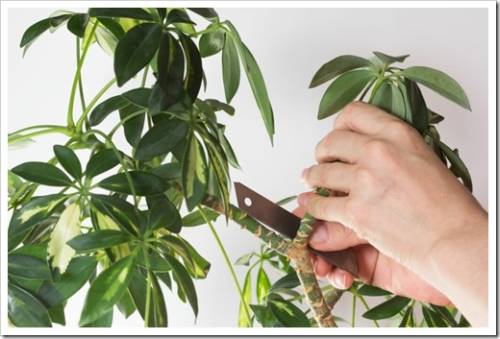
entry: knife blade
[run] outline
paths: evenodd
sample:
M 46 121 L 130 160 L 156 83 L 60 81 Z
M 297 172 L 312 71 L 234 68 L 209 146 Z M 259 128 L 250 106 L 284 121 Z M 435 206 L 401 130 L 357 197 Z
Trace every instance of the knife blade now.
M 256 219 L 272 230 L 277 232 L 290 239 L 295 237 L 300 226 L 301 219 L 297 216 L 239 182 L 235 182 L 234 184 L 239 208 L 246 212 L 252 217 Z M 319 256 L 329 263 L 346 271 L 358 278 L 358 266 L 354 250 L 351 248 L 339 251 L 335 251 L 327 252 L 319 251 L 309 247 L 309 251 Z

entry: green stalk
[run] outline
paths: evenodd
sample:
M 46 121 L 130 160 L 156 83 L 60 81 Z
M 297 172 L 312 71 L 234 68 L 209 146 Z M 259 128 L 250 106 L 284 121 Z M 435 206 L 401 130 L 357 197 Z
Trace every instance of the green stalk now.
M 148 268 L 147 271 L 148 271 L 147 278 L 147 286 L 146 295 L 145 310 L 144 325 L 145 327 L 149 327 L 150 308 L 151 300 L 151 271 L 149 267 L 150 267 L 149 258 L 147 254 L 147 250 L 145 247 L 143 250 L 145 263 Z
M 73 135 L 66 127 L 58 126 L 54 127 L 53 127 L 36 131 L 26 134 L 19 134 L 19 131 L 9 135 L 8 138 L 8 144 L 13 144 L 11 143 L 19 142 L 31 139 L 31 138 L 36 136 L 48 134 L 57 133 L 63 134 L 67 136 L 72 137 Z
M 70 96 L 67 113 L 67 122 L 68 128 L 74 128 L 73 112 L 75 96 L 81 73 L 82 66 L 89 48 L 91 40 L 95 33 L 95 31 L 98 25 L 98 21 L 95 21 L 90 33 L 87 39 L 84 43 L 82 54 L 77 62 L 77 69 L 76 69 L 70 94 Z
M 212 233 L 223 256 L 227 266 L 229 270 L 235 285 L 240 296 L 241 301 L 244 306 L 245 314 L 247 317 L 249 324 L 251 319 L 249 307 L 244 298 L 243 292 L 242 290 L 235 271 L 231 261 L 219 236 L 212 222 L 208 218 L 201 207 L 202 206 L 197 206 L 198 210 L 209 227 Z
M 355 327 L 356 315 L 356 294 L 352 294 L 352 312 L 351 323 L 353 328 Z
M 82 107 L 82 111 L 85 111 L 85 106 L 86 106 L 84 94 L 83 89 L 83 84 L 81 74 L 78 81 L 78 86 L 80 98 L 80 102 Z M 80 58 L 80 38 L 78 37 L 76 37 L 76 47 L 77 63 Z
M 358 294 L 357 296 L 366 309 L 367 310 L 371 309 L 370 308 L 363 296 Z M 378 320 L 373 320 L 373 322 L 376 327 L 380 327 L 378 322 L 376 321 Z
M 113 78 L 104 85 L 101 89 L 94 97 L 90 102 L 88 106 L 86 107 L 81 116 L 78 120 L 76 126 L 76 130 L 81 132 L 83 124 L 85 121 L 88 115 L 92 109 L 104 94 L 115 84 L 116 80 L 117 79 Z

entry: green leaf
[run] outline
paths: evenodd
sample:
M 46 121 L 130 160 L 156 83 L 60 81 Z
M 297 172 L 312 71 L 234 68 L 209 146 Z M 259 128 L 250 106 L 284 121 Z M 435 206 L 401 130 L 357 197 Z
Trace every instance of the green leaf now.
M 182 223 L 183 227 L 192 227 L 206 224 L 206 222 L 199 210 L 195 210 L 195 211 L 190 213 L 182 218 Z M 220 214 L 208 208 L 202 207 L 201 208 L 205 216 L 206 216 L 209 221 L 213 221 L 216 220 L 219 215 Z
M 176 181 L 180 182 L 180 180 L 182 175 L 182 171 L 181 166 L 178 162 L 172 162 L 170 163 L 166 163 L 152 169 L 151 172 L 152 173 L 162 178 L 163 180 L 168 181 Z
M 14 253 L 8 255 L 8 273 L 9 277 L 12 275 L 18 276 L 27 279 L 37 279 L 42 280 L 51 279 L 51 274 L 48 265 L 46 261 L 36 257 L 36 256 L 24 254 L 18 254 Z
M 240 67 L 237 48 L 235 43 L 229 34 L 225 34 L 225 38 L 224 47 L 222 53 L 222 70 L 224 89 L 226 101 L 229 104 L 238 90 L 240 82 Z
M 150 23 L 142 23 L 129 30 L 119 42 L 115 51 L 114 68 L 118 86 L 121 86 L 130 79 L 145 66 L 149 63 L 158 48 L 161 35 L 161 25 Z
M 126 319 L 130 317 L 136 310 L 136 307 L 131 296 L 129 291 L 127 290 L 126 290 L 116 305 L 119 310 Z
M 167 120 L 163 120 L 154 125 L 142 138 L 138 144 L 137 149 L 135 154 L 135 158 L 141 161 L 146 161 L 150 160 L 156 156 L 166 154 L 173 150 L 179 142 L 186 138 L 188 128 L 188 124 L 184 121 L 177 119 L 171 119 Z
M 405 79 L 401 86 L 401 88 L 406 105 L 407 117 L 405 120 L 411 122 L 412 126 L 416 128 L 422 135 L 428 130 L 429 120 L 429 115 L 427 107 L 425 101 L 421 92 L 416 83 L 408 79 Z
M 468 188 L 471 193 L 473 189 L 473 186 L 470 174 L 465 164 L 459 156 L 458 154 L 458 150 L 453 150 L 447 146 L 447 145 L 440 141 L 438 141 L 439 148 L 443 151 L 447 158 L 450 163 L 450 169 L 454 174 L 456 176 L 462 179 L 463 184 Z
M 230 105 L 219 101 L 215 99 L 207 99 L 203 101 L 215 112 L 219 111 L 223 111 L 232 116 L 234 116 L 235 112 L 235 108 Z
M 282 206 L 287 204 L 297 199 L 297 195 L 293 195 L 284 198 L 277 201 L 276 204 Z
M 11 171 L 15 174 L 29 181 L 44 185 L 51 186 L 68 186 L 72 184 L 71 179 L 62 171 L 53 165 L 48 163 L 40 162 L 26 162 L 13 168 Z
M 67 300 L 83 287 L 85 283 L 89 280 L 91 276 L 95 271 L 97 264 L 97 262 L 95 258 L 91 256 L 80 256 L 78 257 L 74 257 L 70 262 L 65 272 L 55 279 L 53 283 L 55 288 L 60 294 L 64 300 Z
M 195 24 L 189 17 L 187 13 L 183 10 L 179 9 L 173 9 L 171 10 L 170 10 L 167 16 L 167 24 L 178 23 L 182 23 Z
M 422 66 L 414 66 L 406 69 L 401 72 L 403 76 L 421 84 L 431 89 L 468 110 L 471 111 L 469 100 L 465 92 L 458 82 L 445 73 L 436 69 Z
M 302 310 L 290 302 L 282 299 L 275 299 L 268 301 L 268 303 L 272 312 L 277 319 L 287 327 L 310 327 L 309 321 L 307 317 Z
M 318 119 L 323 119 L 338 112 L 357 97 L 371 80 L 375 77 L 373 71 L 362 69 L 347 72 L 341 75 L 332 82 L 325 92 L 320 103 L 318 115 Z
M 409 54 L 398 56 L 392 56 L 382 53 L 383 52 L 374 51 L 373 54 L 382 62 L 386 65 L 389 65 L 394 63 L 397 62 L 401 63 L 404 62 L 407 57 L 409 57 Z
M 149 310 L 149 320 L 148 327 L 163 327 L 167 326 L 167 313 L 164 298 L 157 280 L 156 274 L 151 274 L 151 300 Z M 145 318 L 146 305 L 145 298 L 148 286 L 145 274 L 143 274 L 136 268 L 134 271 L 133 276 L 129 285 L 129 290 L 135 304 L 142 318 Z
M 381 296 L 390 295 L 391 293 L 385 290 L 375 286 L 366 284 L 363 284 L 359 289 L 358 287 L 357 293 L 358 293 L 364 296 Z
M 263 268 L 262 265 L 259 269 L 257 277 L 256 293 L 258 304 L 262 303 L 270 290 L 271 284 L 267 274 Z
M 150 88 L 138 87 L 140 88 L 133 89 L 125 92 L 121 94 L 122 97 L 126 99 L 132 104 L 138 107 L 147 108 L 148 108 L 149 104 L 149 99 L 151 95 L 152 90 Z
M 273 142 L 274 128 L 274 117 L 272 108 L 262 74 L 258 65 L 253 55 L 244 43 L 240 42 L 238 46 L 243 67 L 246 72 L 248 80 L 256 101 L 267 131 L 272 143 Z
M 86 27 L 89 21 L 89 17 L 88 14 L 84 13 L 80 13 L 78 14 L 74 14 L 69 20 L 67 24 L 67 26 L 68 30 L 80 38 L 83 38 L 85 30 Z
M 124 134 L 127 141 L 132 147 L 136 147 L 139 142 L 142 135 L 144 124 L 145 117 L 144 108 L 138 107 L 131 104 L 124 107 L 119 110 L 120 118 L 123 123 Z M 128 118 L 129 116 L 133 116 L 132 118 Z M 143 112 L 142 115 L 138 113 Z
M 53 149 L 57 159 L 61 165 L 72 177 L 76 179 L 80 179 L 82 175 L 82 167 L 80 162 L 74 151 L 67 147 L 59 145 L 54 145 Z
M 131 279 L 135 260 L 136 252 L 133 254 L 118 261 L 99 274 L 90 287 L 87 293 L 84 306 L 80 318 L 79 325 L 83 326 L 97 320 L 111 309 L 119 300 L 125 291 Z
M 127 18 L 151 21 L 154 19 L 148 12 L 141 8 L 90 8 L 88 12 L 90 17 L 96 17 L 119 18 Z
M 402 319 L 399 325 L 399 327 L 415 327 L 415 323 L 413 313 L 413 308 L 414 307 L 410 306 L 406 308 L 406 309 Z
M 125 231 L 133 235 L 137 235 L 137 225 L 140 223 L 136 214 L 134 206 L 125 200 L 115 196 L 92 194 L 91 197 L 91 204 L 102 214 L 109 217 L 119 226 Z
M 311 88 L 318 86 L 348 71 L 364 67 L 369 67 L 372 65 L 370 61 L 366 59 L 357 56 L 351 55 L 343 55 L 333 59 L 321 66 L 314 76 L 309 86 Z
M 196 317 L 198 313 L 198 301 L 195 287 L 192 280 L 187 271 L 177 259 L 170 255 L 165 253 L 164 256 L 170 265 L 172 269 L 173 274 L 178 284 L 178 288 L 185 294 L 191 306 Z
M 164 196 L 160 196 L 153 199 L 148 199 L 149 212 L 149 216 L 148 229 L 153 230 L 164 228 L 174 233 L 179 233 L 182 225 L 182 221 L 179 212 L 176 207 L 169 199 Z
M 166 235 L 161 238 L 167 248 L 172 250 L 182 258 L 185 266 L 188 270 L 191 276 L 195 278 L 200 279 L 206 278 L 210 268 L 210 263 L 197 252 L 188 241 L 179 236 Z
M 119 95 L 118 96 L 114 96 L 102 102 L 93 109 L 89 116 L 89 122 L 90 126 L 95 126 L 101 123 L 109 114 L 126 106 L 130 104 L 123 96 Z
M 440 315 L 431 309 L 424 305 L 422 305 L 422 313 L 426 323 L 429 327 L 448 327 L 445 321 L 443 319 L 442 320 Z
M 118 42 L 125 33 L 120 25 L 112 19 L 108 18 L 100 18 L 98 21 L 100 24 L 96 27 L 95 32 L 95 39 L 104 52 L 111 56 L 115 56 L 114 55 Z
M 140 196 L 147 196 L 159 194 L 165 192 L 169 186 L 159 177 L 148 172 L 142 171 L 128 171 L 129 175 L 136 194 Z M 118 173 L 102 180 L 102 181 L 97 184 L 102 188 L 115 192 L 128 194 L 132 194 L 132 190 L 127 179 L 126 173 Z
M 47 18 L 37 22 L 29 27 L 24 33 L 21 39 L 20 46 L 21 48 L 25 47 L 25 51 L 34 41 L 37 38 L 46 31 L 61 24 L 66 20 L 72 16 L 64 13 L 64 15 L 59 15 Z
M 106 248 L 125 243 L 131 240 L 130 236 L 126 233 L 116 230 L 99 230 L 95 231 L 82 234 L 77 236 L 68 241 L 68 245 L 78 252 L 90 252 L 95 250 L 100 249 Z
M 112 326 L 113 316 L 113 308 L 110 309 L 110 310 L 104 313 L 104 314 L 94 321 L 88 323 L 82 326 L 83 327 L 100 327 L 98 328 L 105 327 L 110 327 Z
M 149 327 L 168 327 L 168 320 L 166 307 L 164 297 L 156 276 L 153 273 L 151 276 L 151 302 L 152 312 L 150 312 L 150 322 Z
M 218 19 L 218 15 L 216 11 L 212 8 L 188 8 L 188 9 L 201 16 L 211 21 L 214 21 Z
M 240 300 L 239 312 L 238 321 L 238 327 L 252 327 L 252 321 L 246 311 L 251 302 L 252 289 L 251 282 L 251 271 L 249 270 L 246 275 L 242 291 L 242 300 Z
M 401 119 L 406 121 L 411 124 L 412 120 L 411 111 L 407 112 L 407 106 L 405 103 L 405 98 L 403 94 L 402 90 L 392 83 L 385 80 L 380 86 L 369 103 L 372 104 L 391 114 L 392 114 Z M 408 110 L 410 107 L 408 104 Z
M 48 310 L 50 318 L 53 323 L 57 323 L 64 326 L 66 325 L 64 310 L 65 305 L 64 304 L 60 304 L 49 309 Z
M 52 267 L 58 268 L 60 273 L 64 273 L 71 259 L 75 255 L 75 251 L 66 243 L 71 239 L 80 234 L 81 231 L 80 226 L 81 210 L 78 202 L 74 202 L 66 207 L 60 216 L 50 235 L 50 239 L 48 245 L 48 257 L 51 258 Z
M 203 72 L 202 61 L 200 53 L 196 45 L 192 40 L 192 39 L 183 34 L 179 34 L 180 40 L 182 45 L 185 52 L 186 62 L 186 76 L 184 82 L 184 87 L 192 102 L 195 101 L 199 93 L 202 84 Z
M 104 149 L 93 154 L 90 158 L 88 162 L 86 167 L 85 174 L 89 179 L 103 173 L 113 168 L 119 164 L 119 160 L 114 150 L 112 149 Z
M 277 290 L 288 289 L 292 289 L 300 285 L 300 282 L 296 272 L 292 271 L 286 275 L 275 282 L 272 286 L 270 290 L 270 293 L 275 291 Z
M 250 261 L 255 254 L 254 252 L 252 252 L 245 254 L 240 257 L 235 261 L 235 265 L 240 265 L 249 266 L 250 262 Z
M 269 305 L 264 306 L 262 305 L 253 305 L 253 304 L 249 306 L 252 310 L 254 314 L 257 321 L 264 327 L 279 327 L 283 326 L 274 315 L 271 310 Z
M 9 244 L 9 249 L 14 248 L 32 228 L 50 217 L 69 197 L 62 194 L 54 194 L 52 195 L 34 197 L 25 205 L 20 209 L 15 211 L 12 216 L 9 226 L 8 234 Z
M 430 124 L 436 124 L 444 120 L 444 117 L 441 115 L 429 109 L 428 110 L 428 119 Z
M 219 29 L 215 31 L 206 33 L 201 36 L 199 43 L 200 51 L 200 55 L 205 58 L 218 53 L 223 49 L 224 45 L 225 35 L 224 31 Z M 211 25 L 206 28 L 213 27 Z
M 193 135 L 192 135 L 184 156 L 182 172 L 182 184 L 188 210 L 192 210 L 197 205 L 201 202 L 205 195 L 208 180 L 207 166 L 205 154 L 197 138 Z
M 51 323 L 48 311 L 43 304 L 27 291 L 11 283 L 8 283 L 8 317 L 10 322 L 17 327 L 51 327 Z
M 217 133 L 219 142 L 223 150 L 228 162 L 230 163 L 233 168 L 240 169 L 240 166 L 238 160 L 234 151 L 229 141 L 224 134 L 223 130 L 221 129 L 217 129 Z
M 21 188 L 24 183 L 22 179 L 18 176 L 13 173 L 11 172 L 13 171 L 8 170 L 8 197 L 10 198 L 14 196 Z
M 458 324 L 454 317 L 451 313 L 446 307 L 433 305 L 431 304 L 430 306 L 433 311 L 442 318 L 442 320 L 446 322 L 449 326 L 453 327 L 457 327 L 459 325 Z
M 178 40 L 168 33 L 164 33 L 161 37 L 157 61 L 158 75 L 158 90 L 160 90 L 162 94 L 162 104 L 163 110 L 166 110 L 175 104 L 181 101 L 185 94 L 184 87 L 184 75 L 185 63 L 183 51 Z M 151 99 L 153 101 L 153 95 Z
M 410 301 L 410 299 L 400 296 L 396 296 L 378 305 L 364 313 L 362 317 L 373 320 L 377 320 L 389 318 L 399 313 Z

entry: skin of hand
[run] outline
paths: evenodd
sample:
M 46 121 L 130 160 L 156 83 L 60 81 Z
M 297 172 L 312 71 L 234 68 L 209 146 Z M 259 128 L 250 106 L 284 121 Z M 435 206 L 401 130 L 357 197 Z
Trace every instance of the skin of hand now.
M 310 245 L 318 250 L 331 251 L 353 247 L 356 251 L 361 280 L 397 294 L 440 305 L 454 303 L 474 326 L 487 325 L 487 218 L 487 214 L 469 192 L 443 164 L 414 128 L 399 119 L 373 106 L 360 102 L 355 102 L 348 105 L 336 119 L 333 130 L 319 142 L 315 152 L 317 164 L 303 170 L 302 179 L 308 187 L 323 187 L 342 194 L 324 198 L 311 192 L 300 194 L 298 201 L 300 206 L 296 213 L 300 215 L 307 212 L 320 221 L 310 239 Z M 354 279 L 349 273 L 331 266 L 321 259 L 314 258 L 316 275 L 328 278 L 337 287 L 348 288 Z

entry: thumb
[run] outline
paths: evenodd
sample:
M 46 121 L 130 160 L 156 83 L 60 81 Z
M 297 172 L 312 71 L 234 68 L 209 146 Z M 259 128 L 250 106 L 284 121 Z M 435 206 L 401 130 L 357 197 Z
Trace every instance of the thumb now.
M 320 222 L 316 227 L 313 233 L 309 239 L 309 245 L 315 249 L 322 251 L 335 251 L 344 249 L 367 243 L 366 241 L 358 237 L 355 232 L 339 223 L 333 222 Z

